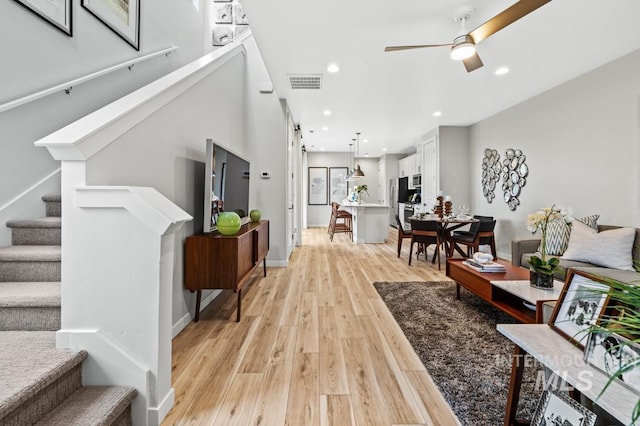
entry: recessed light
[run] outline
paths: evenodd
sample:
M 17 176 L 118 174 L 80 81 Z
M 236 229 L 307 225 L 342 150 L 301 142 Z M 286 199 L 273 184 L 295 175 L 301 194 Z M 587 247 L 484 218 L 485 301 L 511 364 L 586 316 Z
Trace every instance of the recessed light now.
M 339 71 L 340 69 L 338 65 L 334 63 L 332 63 L 327 67 L 327 71 L 331 73 L 335 73 Z
M 325 131 L 327 131 L 329 129 L 328 126 L 322 126 L 322 130 Z
M 383 148 L 382 151 L 387 151 L 387 148 Z
M 364 139 L 363 142 L 365 143 L 369 142 L 368 139 Z
M 324 110 L 323 113 L 325 116 L 329 116 L 333 114 L 332 113 L 331 111 L 327 109 L 328 110 Z
M 365 153 L 364 156 L 367 157 L 370 155 L 367 153 Z
M 504 67 L 500 67 L 495 71 L 495 75 L 502 75 L 506 74 L 511 70 L 507 67 L 502 66 Z
M 435 117 L 440 117 L 442 114 L 442 112 L 440 111 L 435 111 L 432 115 Z
M 325 148 L 323 147 L 319 149 L 322 151 L 325 151 Z

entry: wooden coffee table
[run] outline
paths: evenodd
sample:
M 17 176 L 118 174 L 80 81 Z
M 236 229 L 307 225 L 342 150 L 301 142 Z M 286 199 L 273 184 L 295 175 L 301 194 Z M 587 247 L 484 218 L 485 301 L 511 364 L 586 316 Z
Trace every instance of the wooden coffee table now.
M 490 273 L 477 271 L 463 264 L 464 259 L 448 259 L 446 265 L 446 275 L 456 282 L 456 298 L 460 299 L 460 286 L 464 287 L 476 295 L 522 323 L 542 323 L 542 303 L 546 301 L 557 300 L 559 293 L 558 287 L 562 283 L 556 283 L 556 287 L 553 291 L 537 290 L 529 291 L 529 270 L 513 265 L 507 261 L 498 259 L 497 262 L 505 266 L 506 270 L 504 273 Z M 528 302 L 536 305 L 535 311 L 526 307 L 523 302 Z M 499 285 L 500 281 L 510 281 L 509 285 Z M 523 286 L 522 290 L 517 286 Z

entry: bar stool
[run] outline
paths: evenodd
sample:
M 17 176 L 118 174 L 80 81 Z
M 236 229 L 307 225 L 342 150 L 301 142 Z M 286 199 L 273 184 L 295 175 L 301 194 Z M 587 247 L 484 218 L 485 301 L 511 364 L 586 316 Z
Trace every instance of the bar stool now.
M 339 204 L 336 202 L 332 202 L 332 211 L 328 231 L 330 236 L 330 240 L 333 241 L 333 237 L 335 233 L 348 233 L 353 242 L 352 223 L 352 217 L 351 213 L 343 210 L 339 210 Z

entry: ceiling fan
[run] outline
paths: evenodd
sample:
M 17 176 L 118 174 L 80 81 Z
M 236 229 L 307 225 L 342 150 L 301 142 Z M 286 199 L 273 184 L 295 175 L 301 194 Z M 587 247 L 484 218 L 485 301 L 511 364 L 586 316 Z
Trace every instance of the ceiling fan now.
M 552 0 L 520 0 L 487 21 L 469 33 L 466 33 L 465 26 L 470 17 L 473 10 L 471 7 L 466 7 L 457 11 L 454 18 L 456 21 L 461 23 L 462 30 L 460 35 L 455 38 L 452 43 L 443 44 L 396 46 L 389 46 L 385 48 L 385 52 L 421 48 L 452 46 L 451 56 L 453 59 L 462 60 L 462 61 L 468 73 L 484 66 L 475 48 L 476 44 L 547 3 Z

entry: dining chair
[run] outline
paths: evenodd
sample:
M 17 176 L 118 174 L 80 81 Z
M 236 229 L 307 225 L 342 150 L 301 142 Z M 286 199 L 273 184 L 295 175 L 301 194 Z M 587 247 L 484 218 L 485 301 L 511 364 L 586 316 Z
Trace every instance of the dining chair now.
M 411 238 L 411 228 L 407 229 L 403 227 L 398 214 L 397 215 L 396 213 L 395 218 L 397 225 L 398 230 L 397 243 L 397 257 L 400 257 L 402 246 L 403 239 L 407 238 Z
M 432 259 L 432 263 L 435 263 L 436 255 L 438 259 L 438 269 L 441 269 L 440 247 L 442 243 L 441 234 L 441 226 L 437 221 L 425 220 L 419 220 L 411 219 L 411 240 L 409 262 L 410 266 L 412 261 L 413 246 L 415 242 L 421 245 L 427 259 L 426 250 L 429 245 L 435 245 L 434 254 Z
M 494 229 L 496 224 L 495 220 L 481 220 L 473 228 L 473 232 L 469 231 L 468 233 L 455 235 L 455 233 L 450 236 L 449 241 L 449 257 L 453 256 L 454 249 L 460 253 L 464 257 L 471 257 L 473 253 L 479 251 L 479 246 L 484 245 L 489 245 L 493 256 L 494 260 L 497 258 Z M 461 249 L 460 245 L 466 245 L 467 248 L 466 253 Z
M 486 221 L 493 221 L 495 217 L 491 216 L 474 215 L 473 218 L 478 219 L 480 222 L 477 222 L 471 224 L 468 230 L 464 231 L 455 231 L 451 234 L 454 236 L 465 236 L 474 235 L 478 232 L 479 223 Z

